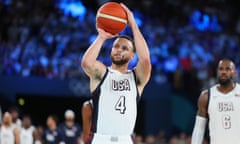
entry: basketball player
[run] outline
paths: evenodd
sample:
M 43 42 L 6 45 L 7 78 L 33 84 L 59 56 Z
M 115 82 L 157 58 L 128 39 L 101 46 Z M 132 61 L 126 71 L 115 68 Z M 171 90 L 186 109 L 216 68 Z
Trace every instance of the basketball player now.
M 133 143 L 131 135 L 132 135 L 135 124 L 137 112 L 137 99 L 142 93 L 145 86 L 149 80 L 151 71 L 150 57 L 148 47 L 146 42 L 137 25 L 132 12 L 123 4 L 121 4 L 128 16 L 128 22 L 133 34 L 133 40 L 127 36 L 118 36 L 114 41 L 110 56 L 112 61 L 111 66 L 107 66 L 97 60 L 99 54 L 102 46 L 106 40 L 117 36 L 106 32 L 104 30 L 97 28 L 98 32 L 98 35 L 95 40 L 90 46 L 83 56 L 81 65 L 85 72 L 90 77 L 90 90 L 93 96 L 92 99 L 92 109 L 91 130 L 94 134 L 91 140 L 91 144 L 131 144 Z M 128 70 L 129 61 L 134 57 L 135 49 L 138 56 L 138 62 L 136 66 L 133 70 Z
M 235 64 L 229 59 L 224 59 L 219 62 L 217 70 L 217 77 L 218 83 L 210 88 L 210 89 L 202 92 L 199 98 L 198 103 L 198 110 L 195 123 L 194 129 L 192 135 L 192 144 L 202 144 L 205 132 L 205 128 L 208 120 L 209 124 L 210 144 L 235 144 L 240 142 L 240 135 L 239 137 L 240 129 L 240 86 L 237 82 L 236 84 L 233 79 L 236 74 Z
M 20 133 L 20 138 L 21 144 L 32 144 L 38 140 L 33 136 L 37 135 L 34 133 L 37 133 L 37 131 L 33 125 L 32 124 L 32 120 L 30 116 L 28 115 L 24 115 L 22 118 L 22 127 Z
M 2 125 L 0 129 L 0 144 L 20 144 L 20 134 L 19 129 L 13 126 L 11 114 L 9 112 L 5 112 L 3 115 L 3 120 Z
M 19 129 L 20 131 L 22 124 L 22 122 L 20 118 L 19 117 L 19 113 L 20 115 L 19 110 L 17 106 L 11 106 L 9 109 L 9 111 L 12 117 L 12 122 L 13 126 Z
M 90 141 L 89 137 L 90 138 L 91 138 L 90 133 L 91 135 L 91 129 L 92 113 L 92 102 L 93 101 L 89 100 L 84 102 L 81 110 L 82 112 L 82 120 L 83 126 L 82 124 L 83 130 L 83 141 L 86 143 Z

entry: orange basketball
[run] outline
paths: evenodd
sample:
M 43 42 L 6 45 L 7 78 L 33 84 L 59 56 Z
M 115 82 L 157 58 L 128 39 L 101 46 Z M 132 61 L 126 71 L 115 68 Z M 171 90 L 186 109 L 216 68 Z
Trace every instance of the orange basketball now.
M 115 2 L 108 2 L 104 4 L 98 9 L 96 19 L 96 25 L 97 27 L 102 29 L 112 34 L 117 34 L 124 30 L 127 24 L 127 15 L 125 11 L 119 3 Z

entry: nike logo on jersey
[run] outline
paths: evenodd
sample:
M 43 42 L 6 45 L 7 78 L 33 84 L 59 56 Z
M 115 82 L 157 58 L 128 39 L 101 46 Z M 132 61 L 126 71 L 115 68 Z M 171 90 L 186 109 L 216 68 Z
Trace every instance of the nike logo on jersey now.
M 235 94 L 236 97 L 240 97 L 240 94 Z
M 118 80 L 120 81 L 114 80 L 112 80 L 112 89 L 115 91 L 130 91 L 130 84 L 128 79 L 123 79 L 125 80 Z

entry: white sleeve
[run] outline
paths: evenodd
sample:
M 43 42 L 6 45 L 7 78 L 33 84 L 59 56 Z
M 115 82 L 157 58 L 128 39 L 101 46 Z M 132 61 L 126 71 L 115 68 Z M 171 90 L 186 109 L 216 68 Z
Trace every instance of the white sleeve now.
M 207 121 L 207 119 L 203 117 L 199 116 L 196 116 L 195 124 L 194 127 L 193 131 L 192 136 L 191 144 L 202 144 L 203 138 L 205 133 L 205 129 Z
M 0 125 L 2 122 L 2 110 L 0 105 Z

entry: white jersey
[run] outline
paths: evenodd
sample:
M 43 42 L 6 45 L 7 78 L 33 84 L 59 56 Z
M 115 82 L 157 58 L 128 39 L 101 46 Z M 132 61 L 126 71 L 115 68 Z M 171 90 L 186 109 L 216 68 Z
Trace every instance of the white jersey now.
M 93 132 L 100 134 L 109 135 L 131 135 L 133 132 L 135 124 L 137 112 L 137 102 L 138 94 L 134 72 L 129 70 L 125 75 L 115 70 L 108 68 L 102 80 L 99 85 L 93 93 L 93 120 Z
M 240 142 L 240 135 L 239 137 L 240 129 L 240 85 L 236 84 L 235 88 L 230 92 L 226 94 L 224 94 L 218 91 L 217 86 L 217 85 L 213 86 L 210 90 L 209 105 L 208 104 L 209 121 L 210 143 L 213 144 L 236 144 Z
M 20 143 L 23 144 L 33 144 L 34 140 L 33 135 L 34 128 L 32 125 L 31 127 L 27 129 L 23 128 L 21 128 L 20 135 Z
M 14 128 L 12 127 L 7 128 L 3 125 L 0 130 L 0 144 L 15 144 L 15 143 Z
M 13 127 L 18 129 L 19 131 L 21 128 L 22 123 L 21 119 L 16 119 L 18 120 L 14 123 L 12 123 L 12 125 Z

